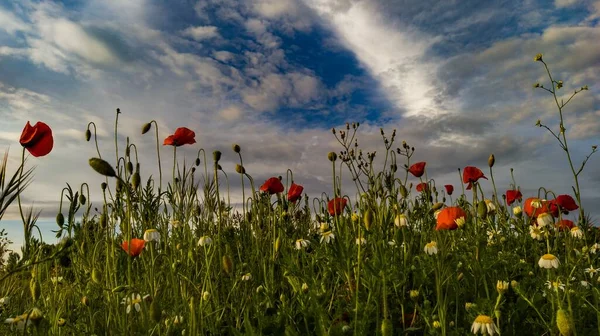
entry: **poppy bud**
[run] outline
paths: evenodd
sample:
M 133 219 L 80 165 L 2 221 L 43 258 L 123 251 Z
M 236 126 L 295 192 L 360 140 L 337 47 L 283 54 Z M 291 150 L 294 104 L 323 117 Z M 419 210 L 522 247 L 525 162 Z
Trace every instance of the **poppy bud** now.
M 151 123 L 147 123 L 143 125 L 142 130 L 142 135 L 147 133 L 151 128 Z
M 279 250 L 281 245 L 281 239 L 282 238 L 278 237 L 275 242 L 274 246 L 275 252 L 276 254 Z
M 141 180 L 140 175 L 137 171 L 132 177 L 132 186 L 135 190 L 136 189 L 139 187 Z
M 103 191 L 105 191 L 107 187 L 107 183 L 106 182 L 102 182 L 101 185 L 102 192 Z
M 368 209 L 365 213 L 363 219 L 366 230 L 369 231 L 372 226 L 374 218 L 374 212 L 370 209 Z
M 235 153 L 240 153 L 241 149 L 241 147 L 237 144 L 233 144 L 232 148 Z
M 399 191 L 402 197 L 405 198 L 408 196 L 408 192 L 406 187 L 403 185 L 401 185 Z
M 198 157 L 195 161 L 195 165 L 198 166 L 199 166 L 201 162 L 199 158 Z
M 388 319 L 384 319 L 381 324 L 381 332 L 383 336 L 389 336 L 393 335 L 393 330 L 391 321 Z
M 132 162 L 127 162 L 127 163 L 126 167 L 129 174 L 132 174 L 133 172 L 133 166 Z
M 116 185 L 116 187 L 115 188 L 117 193 L 122 191 L 123 189 L 123 182 L 121 180 L 117 180 Z
M 153 320 L 157 323 L 159 323 L 161 319 L 162 315 L 162 311 L 158 300 L 156 298 L 151 302 L 150 307 L 150 315 Z
M 97 172 L 102 175 L 109 177 L 116 177 L 116 173 L 112 166 L 107 162 L 105 160 L 98 158 L 90 158 L 89 161 L 89 165 Z
M 237 173 L 241 174 L 245 174 L 245 169 L 242 165 L 238 164 L 236 164 L 235 169 Z
M 233 263 L 232 259 L 228 255 L 224 255 L 222 258 L 222 265 L 223 269 L 228 275 L 232 273 L 233 269 Z
M 543 54 L 539 53 L 534 57 L 534 61 L 542 61 L 542 55 Z
M 32 278 L 30 282 L 30 290 L 33 300 L 33 301 L 37 301 L 41 294 L 41 287 L 39 282 L 34 278 Z
M 99 284 L 101 283 L 101 273 L 97 268 L 93 268 L 92 271 L 91 278 L 94 283 Z
M 107 212 L 103 212 L 100 217 L 100 220 L 99 220 L 101 228 L 105 228 L 107 227 L 108 219 L 106 213 Z
M 328 155 L 328 160 L 332 162 L 335 162 L 337 158 L 337 154 L 334 152 L 329 152 Z
M 86 141 L 88 141 L 89 142 L 91 138 L 91 132 L 88 128 L 85 133 L 85 137 Z
M 86 199 L 86 198 L 82 193 L 79 197 L 79 201 L 81 205 L 85 205 L 87 200 Z
M 218 162 L 221 158 L 222 153 L 219 151 L 217 150 L 213 152 L 213 160 L 216 162 Z
M 569 317 L 567 313 L 564 309 L 559 309 L 557 312 L 556 319 L 556 323 L 561 335 L 565 336 L 572 335 L 572 324 Z
M 495 161 L 495 156 L 492 154 L 491 154 L 488 159 L 488 165 L 491 169 L 494 165 Z
M 485 219 L 487 215 L 487 205 L 485 201 L 480 201 L 477 206 L 477 213 L 480 218 Z
M 65 222 L 65 219 L 63 214 L 62 213 L 58 213 L 56 217 L 56 222 L 58 226 L 62 228 Z

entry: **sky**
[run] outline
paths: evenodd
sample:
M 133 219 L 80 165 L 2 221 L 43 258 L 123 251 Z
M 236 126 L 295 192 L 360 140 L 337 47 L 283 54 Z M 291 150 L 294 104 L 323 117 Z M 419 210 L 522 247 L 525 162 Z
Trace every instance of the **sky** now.
M 532 87 L 536 82 L 550 86 L 542 64 L 532 59 L 540 52 L 556 78 L 565 82 L 558 98 L 567 99 L 574 90 L 589 85 L 563 111 L 573 159 L 577 166 L 600 140 L 600 1 L 557 0 L 553 1 L 309 0 L 129 0 L 70 0 L 60 1 L 0 0 L 0 150 L 9 152 L 9 173 L 18 168 L 22 148 L 17 141 L 26 122 L 44 121 L 54 130 L 54 151 L 42 158 L 29 157 L 25 166 L 35 168 L 34 182 L 23 193 L 22 202 L 40 212 L 48 231 L 58 210 L 61 191 L 68 183 L 76 188 L 87 181 L 94 206 L 100 206 L 99 185 L 103 180 L 88 167 L 88 158 L 97 156 L 93 142 L 86 142 L 83 136 L 89 122 L 95 122 L 101 154 L 114 162 L 114 110 L 121 108 L 118 127 L 121 155 L 127 138 L 138 147 L 143 180 L 157 175 L 154 131 L 141 136 L 141 126 L 152 119 L 158 123 L 160 142 L 182 125 L 195 131 L 197 144 L 178 148 L 178 158 L 193 163 L 199 149 L 223 151 L 222 167 L 232 177 L 237 158 L 230 145 L 240 143 L 245 167 L 258 183 L 292 169 L 295 182 L 304 186 L 306 193 L 314 198 L 332 190 L 331 166 L 326 153 L 342 150 L 330 129 L 343 129 L 346 122 L 360 122 L 359 145 L 366 151 L 384 152 L 380 131 L 397 129 L 397 148 L 403 140 L 417 149 L 411 162 L 426 161 L 428 174 L 439 184 L 460 185 L 457 169 L 471 164 L 487 171 L 488 155 L 495 154 L 494 178 L 500 191 L 511 188 L 510 168 L 525 197 L 536 195 L 540 186 L 561 194 L 572 193 L 573 178 L 564 153 L 549 133 L 535 126 L 537 119 L 557 131 L 558 114 L 551 94 Z M 593 155 L 580 177 L 584 208 L 600 219 L 600 159 Z M 0 224 L 17 244 L 22 234 L 16 207 L 11 207 Z M 172 147 L 160 147 L 164 171 L 172 168 Z M 241 200 L 240 186 L 232 181 L 232 201 Z M 352 194 L 356 189 L 348 183 L 341 192 Z M 491 192 L 490 182 L 483 181 L 484 191 Z

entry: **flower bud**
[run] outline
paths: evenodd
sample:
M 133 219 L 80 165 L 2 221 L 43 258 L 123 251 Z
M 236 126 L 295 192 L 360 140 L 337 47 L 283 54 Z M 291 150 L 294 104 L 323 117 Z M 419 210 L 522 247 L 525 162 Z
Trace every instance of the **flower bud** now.
M 107 187 L 107 183 L 106 182 L 102 182 L 101 185 L 102 192 L 103 191 L 105 191 Z
M 408 196 L 408 192 L 406 187 L 403 185 L 401 185 L 399 191 L 402 197 L 405 198 Z
M 109 177 L 116 177 L 116 173 L 112 166 L 107 162 L 105 160 L 98 158 L 90 158 L 89 161 L 89 165 L 97 172 L 102 175 Z
M 543 54 L 539 53 L 534 57 L 534 61 L 542 61 L 542 55 Z
M 159 323 L 162 317 L 162 312 L 159 301 L 156 297 L 151 303 L 149 309 L 151 318 L 157 323 Z
M 388 319 L 384 319 L 381 324 L 381 332 L 383 336 L 392 336 L 393 334 L 393 329 L 391 321 Z
M 328 155 L 328 160 L 332 162 L 335 162 L 337 159 L 337 154 L 334 152 L 329 152 Z
M 277 253 L 279 251 L 281 244 L 281 238 L 279 237 L 278 236 L 274 244 L 275 253 Z
M 142 135 L 147 133 L 151 128 L 151 123 L 147 123 L 143 125 L 142 130 Z
M 220 151 L 216 150 L 213 153 L 213 160 L 216 162 L 220 161 L 222 153 Z
M 240 174 L 245 174 L 245 169 L 242 165 L 238 164 L 236 164 L 235 169 L 236 172 Z
M 198 166 L 199 166 L 201 162 L 199 158 L 198 157 L 195 161 L 195 165 Z
M 233 263 L 232 259 L 228 255 L 224 255 L 222 258 L 222 266 L 224 271 L 229 275 L 233 272 Z
M 91 278 L 94 283 L 99 284 L 101 283 L 101 277 L 102 279 L 101 273 L 97 268 L 93 268 L 92 271 Z
M 85 133 L 85 137 L 86 141 L 88 141 L 89 142 L 91 138 L 91 132 L 88 128 Z
M 488 165 L 491 169 L 493 167 L 495 162 L 495 158 L 494 154 L 491 154 L 488 159 Z
M 477 213 L 480 218 L 485 219 L 487 215 L 487 209 L 488 211 L 487 205 L 485 201 L 480 201 L 477 206 Z
M 374 219 L 374 212 L 370 209 L 368 209 L 365 213 L 363 217 L 364 225 L 366 230 L 369 231 L 372 226 Z
M 132 177 L 131 183 L 133 188 L 136 189 L 139 187 L 141 180 L 141 178 L 139 172 L 135 172 Z
M 85 205 L 87 200 L 86 199 L 86 198 L 82 193 L 79 197 L 79 201 L 81 205 Z
M 126 168 L 128 173 L 131 174 L 133 173 L 133 164 L 130 160 L 128 163 L 127 161 Z
M 241 147 L 237 144 L 233 144 L 232 148 L 235 153 L 240 153 L 241 149 Z
M 564 336 L 568 336 L 572 335 L 572 324 L 569 317 L 567 312 L 563 309 L 559 309 L 557 312 L 556 319 L 556 323 L 561 335 Z
M 59 212 L 56 217 L 56 222 L 58 226 L 62 228 L 65 222 L 65 218 L 63 214 Z

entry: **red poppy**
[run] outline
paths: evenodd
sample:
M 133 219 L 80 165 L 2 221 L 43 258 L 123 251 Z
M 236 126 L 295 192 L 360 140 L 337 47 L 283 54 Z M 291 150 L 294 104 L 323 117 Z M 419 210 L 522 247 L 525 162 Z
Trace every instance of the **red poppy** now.
M 507 190 L 506 193 L 506 197 L 507 203 L 509 206 L 511 205 L 517 200 L 521 201 L 522 199 L 522 195 L 520 191 L 518 190 Z
M 52 130 L 47 124 L 38 121 L 34 126 L 31 126 L 29 120 L 24 128 L 20 137 L 20 144 L 29 151 L 29 153 L 35 157 L 39 157 L 47 155 L 53 149 L 53 141 Z
M 421 182 L 423 183 L 419 183 L 416 187 L 416 190 L 419 192 L 423 192 L 427 190 L 428 190 L 428 184 L 425 182 Z
M 466 212 L 459 207 L 446 207 L 440 211 L 437 217 L 437 221 L 436 230 L 454 230 L 458 228 L 458 224 L 456 222 L 457 219 L 462 218 L 466 218 Z
M 422 176 L 423 176 L 425 167 L 426 166 L 426 162 L 419 162 L 409 166 L 411 167 L 407 170 L 416 177 L 419 178 Z
M 549 207 L 551 214 L 555 217 L 559 217 L 559 210 L 564 213 L 568 213 L 568 211 L 573 211 L 579 208 L 574 199 L 569 195 L 560 195 L 556 197 L 556 199 L 549 202 Z
M 452 195 L 452 194 L 454 190 L 454 189 L 453 185 L 445 185 L 446 192 L 448 195 Z
M 264 182 L 264 184 L 260 187 L 260 191 L 266 192 L 270 194 L 270 195 L 282 192 L 284 191 L 284 187 L 279 178 L 275 177 L 272 177 L 268 179 Z
M 472 166 L 468 166 L 464 168 L 463 175 L 463 183 L 468 183 L 468 185 L 466 189 L 469 190 L 472 188 L 472 184 L 476 182 L 481 178 L 487 179 L 479 168 Z
M 557 227 L 559 231 L 568 231 L 575 226 L 573 221 L 565 219 L 562 219 L 556 223 L 556 227 Z
M 328 211 L 331 216 L 336 216 L 342 213 L 347 204 L 347 199 L 339 197 L 333 199 L 328 202 Z
M 133 257 L 140 255 L 145 245 L 145 241 L 142 239 L 133 238 L 131 241 L 131 246 L 129 250 L 129 245 L 127 241 L 123 242 L 121 246 L 122 246 L 123 250 Z
M 195 138 L 195 132 L 185 127 L 181 127 L 176 129 L 175 133 L 173 135 L 169 135 L 164 141 L 163 145 L 169 145 L 177 147 L 188 144 L 192 144 L 196 143 Z
M 550 204 L 546 201 L 542 201 L 541 199 L 535 197 L 531 197 L 527 199 L 526 199 L 524 203 L 524 212 L 531 218 L 536 218 L 539 214 L 550 212 L 549 205 Z M 541 207 L 534 207 L 534 202 L 539 203 L 537 204 Z
M 299 199 L 302 197 L 303 187 L 303 186 L 296 184 L 292 182 L 292 183 L 288 191 L 288 201 L 294 203 Z

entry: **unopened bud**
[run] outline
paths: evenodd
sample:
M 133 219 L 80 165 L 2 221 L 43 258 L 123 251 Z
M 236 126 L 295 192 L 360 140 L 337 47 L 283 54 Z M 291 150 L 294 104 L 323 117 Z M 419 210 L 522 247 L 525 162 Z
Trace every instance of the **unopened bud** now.
M 216 150 L 213 153 L 213 160 L 216 162 L 220 161 L 222 153 L 220 151 Z
M 32 278 L 30 282 L 30 290 L 34 303 L 40 297 L 41 293 L 41 287 L 39 281 L 36 280 L 38 279 Z
M 495 157 L 494 154 L 491 154 L 488 159 L 488 165 L 490 168 L 494 166 L 495 161 Z
M 91 132 L 88 128 L 85 133 L 85 137 L 86 141 L 90 141 L 91 137 Z
M 232 259 L 228 255 L 224 255 L 222 258 L 222 266 L 224 271 L 229 275 L 233 272 L 233 263 Z
M 151 123 L 147 123 L 143 125 L 142 130 L 142 134 L 146 134 L 151 128 Z
M 328 160 L 332 162 L 335 162 L 337 158 L 337 154 L 334 152 L 329 152 L 328 155 Z
M 480 218 L 485 219 L 487 216 L 487 209 L 488 211 L 487 205 L 485 201 L 480 201 L 477 206 L 477 213 Z
M 63 214 L 62 213 L 58 213 L 56 217 L 56 222 L 58 226 L 62 228 L 65 222 L 65 218 Z
M 534 57 L 534 61 L 542 61 L 542 55 L 543 54 L 539 53 Z
M 109 177 L 116 177 L 116 173 L 112 166 L 107 162 L 105 160 L 98 158 L 90 158 L 89 161 L 89 165 L 97 172 L 102 175 Z
M 238 164 L 236 164 L 235 169 L 237 173 L 241 174 L 245 174 L 245 169 L 242 165 Z
M 135 172 L 132 177 L 131 183 L 133 188 L 136 189 L 139 187 L 141 180 L 139 172 Z
M 241 147 L 237 144 L 233 144 L 232 148 L 235 153 L 240 153 L 241 149 Z
M 408 192 L 406 187 L 403 185 L 401 185 L 399 191 L 402 197 L 405 198 L 408 196 Z
M 370 209 L 368 209 L 365 213 L 363 217 L 364 225 L 366 230 L 369 231 L 372 226 L 374 219 L 374 212 Z

